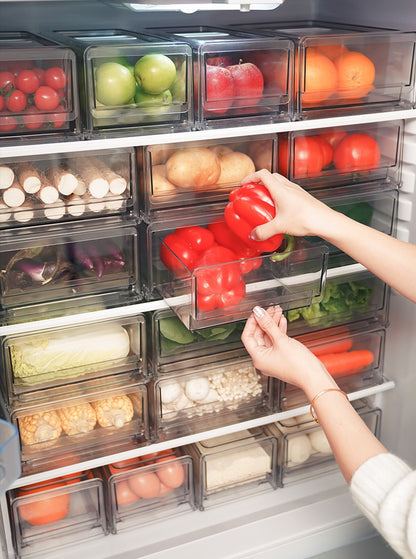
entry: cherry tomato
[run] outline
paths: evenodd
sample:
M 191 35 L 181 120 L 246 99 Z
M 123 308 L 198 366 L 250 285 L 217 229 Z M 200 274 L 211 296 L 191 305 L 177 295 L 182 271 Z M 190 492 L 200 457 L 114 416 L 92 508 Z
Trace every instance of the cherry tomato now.
M 53 113 L 47 115 L 48 120 L 53 124 L 54 128 L 60 128 L 67 122 L 68 118 L 67 113 L 64 108 L 60 105 L 56 108 L 57 112 Z
M 48 111 L 56 109 L 58 107 L 60 99 L 58 93 L 52 88 L 48 86 L 40 86 L 35 93 L 34 98 L 34 102 L 38 109 Z
M 381 155 L 379 147 L 375 139 L 366 134 L 360 133 L 350 133 L 337 146 L 334 153 L 334 164 L 337 169 L 343 171 L 362 171 L 376 168 L 379 164 Z
M 27 102 L 27 98 L 25 94 L 21 91 L 16 88 L 8 97 L 6 103 L 7 109 L 12 112 L 17 113 L 22 112 L 26 108 Z
M 152 498 L 156 497 L 159 493 L 160 489 L 160 483 L 159 479 L 155 473 L 148 471 L 143 471 L 131 476 L 127 480 L 129 487 L 136 495 L 142 498 Z
M 0 92 L 3 94 L 8 93 L 15 85 L 15 77 L 13 73 L 7 71 L 3 71 L 1 72 L 0 73 Z
M 44 113 L 40 112 L 38 108 L 32 105 L 33 106 L 28 107 L 23 116 L 23 121 L 26 127 L 26 128 L 35 130 L 40 128 L 44 124 L 46 120 L 46 116 Z
M 67 77 L 65 73 L 61 68 L 57 67 L 53 67 L 46 70 L 44 75 L 45 85 L 46 85 L 56 90 L 63 89 L 66 85 L 67 81 Z
M 18 123 L 17 119 L 14 117 L 10 115 L 6 115 L 4 116 L 0 115 L 0 132 L 8 132 L 13 130 L 17 127 Z
M 39 78 L 36 73 L 32 70 L 24 70 L 18 74 L 16 78 L 16 87 L 26 94 L 30 94 L 35 92 L 38 88 L 40 86 L 40 82 Z
M 37 76 L 39 80 L 40 85 L 44 85 L 45 84 L 44 77 L 45 72 L 42 68 L 36 67 L 35 66 L 32 70 Z

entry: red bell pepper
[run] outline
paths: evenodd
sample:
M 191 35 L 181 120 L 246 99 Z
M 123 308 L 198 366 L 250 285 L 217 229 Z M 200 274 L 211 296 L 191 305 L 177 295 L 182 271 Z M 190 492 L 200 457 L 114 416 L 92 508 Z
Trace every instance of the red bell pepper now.
M 216 242 L 220 245 L 230 249 L 234 252 L 238 260 L 241 260 L 240 265 L 241 274 L 246 274 L 260 267 L 262 263 L 262 259 L 258 257 L 260 253 L 258 250 L 245 244 L 238 236 L 233 233 L 224 220 L 216 220 L 207 225 L 208 230 L 212 232 Z
M 191 226 L 177 229 L 173 233 L 166 236 L 161 246 L 160 253 L 160 258 L 164 265 L 178 277 L 185 277 L 194 269 L 197 262 L 204 251 L 213 246 L 215 242 L 213 233 L 202 227 L 196 226 Z
M 196 280 L 197 306 L 200 311 L 207 311 L 234 305 L 243 299 L 245 295 L 245 285 L 235 253 L 228 248 L 218 245 L 210 248 L 205 251 L 198 262 L 194 271 L 194 276 Z
M 257 249 L 260 253 L 265 252 L 274 252 L 280 245 L 283 238 L 283 234 L 276 235 L 264 241 L 251 240 L 250 234 L 255 227 L 270 221 L 276 216 L 276 208 L 267 188 L 263 185 L 258 183 L 247 183 L 229 192 L 229 202 L 224 210 L 225 221 L 230 229 L 249 246 Z

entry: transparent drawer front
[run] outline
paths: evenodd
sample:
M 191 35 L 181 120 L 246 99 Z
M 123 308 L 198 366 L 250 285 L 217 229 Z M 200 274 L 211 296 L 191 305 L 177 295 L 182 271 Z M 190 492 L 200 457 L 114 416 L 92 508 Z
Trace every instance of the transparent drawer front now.
M 277 438 L 279 442 L 278 484 L 282 486 L 286 486 L 297 482 L 301 482 L 314 476 L 325 475 L 338 467 L 327 438 L 322 428 L 311 419 L 310 413 L 268 425 L 267 430 Z M 379 435 L 381 416 L 381 410 L 377 408 L 372 408 L 362 402 L 354 403 L 360 416 L 372 432 L 377 436 Z
M 304 118 L 323 115 L 329 112 L 341 115 L 353 112 L 357 114 L 386 110 L 390 110 L 413 107 L 414 101 L 412 92 L 414 85 L 414 54 L 415 34 L 355 26 L 348 26 L 315 22 L 307 25 L 303 22 L 285 22 L 256 24 L 256 32 L 272 37 L 281 36 L 291 37 L 297 45 L 298 55 L 295 65 L 295 82 L 296 112 Z
M 193 458 L 195 466 L 195 481 L 197 504 L 201 510 L 226 502 L 273 489 L 276 487 L 274 479 L 277 465 L 277 439 L 273 436 L 268 435 L 262 427 L 197 442 L 185 448 L 190 453 Z
M 79 135 L 80 131 L 76 65 L 75 53 L 70 49 L 61 47 L 30 33 L 9 31 L 0 33 L 0 66 L 5 73 L 2 77 L 5 81 L 2 87 L 4 95 L 1 99 L 0 136 L 4 138 L 9 137 L 15 140 L 20 136 L 27 139 L 34 135 L 56 136 Z
M 371 181 L 387 181 L 396 185 L 400 185 L 402 139 L 404 126 L 402 121 L 394 121 L 386 123 L 370 123 L 363 125 L 330 127 L 311 131 L 292 132 L 287 135 L 279 135 L 279 172 L 305 188 L 319 188 L 360 183 L 367 183 Z
M 288 119 L 292 112 L 291 84 L 293 64 L 293 42 L 287 39 L 277 38 L 260 39 L 248 33 L 237 33 L 230 30 L 206 26 L 170 28 L 151 28 L 149 32 L 178 41 L 185 41 L 192 47 L 194 64 L 195 111 L 196 125 L 200 128 L 211 128 L 236 124 L 263 123 Z
M 96 134 L 107 135 L 156 131 L 171 131 L 175 129 L 189 129 L 193 120 L 191 48 L 183 42 L 162 41 L 152 36 L 117 29 L 101 30 L 58 31 L 54 33 L 55 40 L 71 46 L 76 52 L 80 63 L 85 84 L 81 92 L 84 99 L 84 119 L 87 136 Z
M 368 271 L 351 272 L 334 277 L 330 277 L 327 281 L 323 297 L 319 303 L 290 310 L 286 314 L 288 321 L 288 332 L 291 336 L 346 324 L 352 324 L 358 321 L 374 321 L 382 325 L 386 325 L 388 318 L 388 304 L 390 293 L 389 287 L 378 278 Z
M 2 382 L 6 384 L 9 403 L 14 400 L 27 401 L 36 399 L 41 395 L 63 392 L 58 386 L 73 382 L 80 383 L 99 378 L 101 384 L 106 381 L 104 377 L 135 370 L 137 377 L 147 376 L 145 353 L 145 327 L 143 314 L 137 316 L 70 326 L 5 337 L 3 341 L 3 360 L 6 377 Z
M 77 545 L 81 542 L 102 537 L 107 533 L 104 504 L 102 480 L 93 477 L 90 471 L 79 474 L 75 474 L 27 486 L 9 492 L 9 503 L 11 511 L 11 521 L 15 550 L 17 557 L 42 557 L 58 548 L 69 548 Z
M 199 432 L 270 414 L 272 403 L 272 380 L 260 374 L 254 367 L 250 359 L 245 358 L 228 359 L 215 364 L 188 368 L 177 374 L 178 366 L 172 367 L 172 372 L 154 381 L 153 419 L 155 423 L 158 436 L 162 439 Z
M 235 252 L 221 245 L 222 239 L 220 234 L 217 244 L 211 229 L 215 228 L 218 220 L 224 222 L 224 206 L 213 206 L 202 211 L 198 206 L 188 214 L 175 212 L 172 218 L 156 220 L 147 228 L 148 250 L 146 267 L 148 275 L 147 286 L 149 293 L 158 292 L 187 327 L 193 330 L 246 319 L 255 304 L 266 306 L 278 303 L 285 309 L 298 307 L 320 299 L 326 270 L 328 248 L 324 245 L 314 246 L 300 239 L 295 250 L 282 254 L 283 242 L 279 248 L 280 252 L 238 258 Z M 193 260 L 188 257 L 196 252 L 191 252 L 184 246 L 183 235 L 186 243 L 195 233 L 206 240 Z
M 43 468 L 65 456 L 75 453 L 79 456 L 92 457 L 109 452 L 116 452 L 117 448 L 122 449 L 124 444 L 132 440 L 144 442 L 148 436 L 147 405 L 147 386 L 143 383 L 138 383 L 128 375 L 120 375 L 103 389 L 99 390 L 90 383 L 80 389 L 67 386 L 64 393 L 59 394 L 53 399 L 44 399 L 32 405 L 15 405 L 11 412 L 11 419 L 18 429 L 20 436 L 22 461 L 29 466 L 38 465 Z
M 20 476 L 21 468 L 18 436 L 18 432 L 15 426 L 8 422 L 0 419 L 0 494 L 3 494 L 14 481 Z
M 181 456 L 178 451 L 167 450 L 156 454 L 112 464 L 103 468 L 103 475 L 106 480 L 109 519 L 112 532 L 116 533 L 129 529 L 137 529 L 138 525 L 157 522 L 170 516 L 192 511 L 194 507 L 193 474 L 192 459 L 188 456 Z
M 188 364 L 191 360 L 206 363 L 208 359 L 214 361 L 218 360 L 218 353 L 242 350 L 241 335 L 246 321 L 235 322 L 211 327 L 194 331 L 187 329 L 180 319 L 169 309 L 164 309 L 156 312 L 152 315 L 152 368 L 155 375 L 169 370 L 169 364 L 186 361 Z
M 0 280 L 0 295 L 2 308 L 26 306 L 36 303 L 66 299 L 75 299 L 86 295 L 103 294 L 110 292 L 124 292 L 136 290 L 138 279 L 137 250 L 137 232 L 134 220 L 108 219 L 106 220 L 92 220 L 81 223 L 62 224 L 61 226 L 35 226 L 25 228 L 17 233 L 10 231 L 2 234 L 0 245 L 0 263 L 2 272 Z
M 0 227 L 5 228 L 16 226 L 63 221 L 97 216 L 137 213 L 134 184 L 135 178 L 135 169 L 132 150 L 113 150 L 109 152 L 78 152 L 67 156 L 55 155 L 8 159 L 0 161 L 0 190 L 1 194 L 0 215 Z
M 323 333 L 315 333 L 296 338 L 303 343 L 315 354 L 338 384 L 346 392 L 352 392 L 381 383 L 383 379 L 385 328 L 359 331 L 353 329 L 338 329 L 328 330 Z M 309 404 L 303 392 L 292 385 L 282 382 L 279 387 L 279 399 L 278 410 L 285 410 Z
M 242 138 L 237 141 L 226 140 L 166 145 L 155 145 L 144 148 L 143 154 L 138 153 L 138 157 L 143 157 L 143 167 L 141 191 L 143 210 L 147 213 L 160 209 L 193 205 L 197 205 L 201 203 L 227 200 L 230 190 L 239 186 L 242 179 L 252 172 L 265 168 L 273 172 L 276 164 L 275 136 Z

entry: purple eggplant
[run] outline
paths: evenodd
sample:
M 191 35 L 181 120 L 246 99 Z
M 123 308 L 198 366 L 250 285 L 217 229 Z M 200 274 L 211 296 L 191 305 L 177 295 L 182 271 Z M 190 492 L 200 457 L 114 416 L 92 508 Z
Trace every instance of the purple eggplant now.
M 54 278 L 56 274 L 57 266 L 57 262 L 41 262 L 27 258 L 24 258 L 15 263 L 14 268 L 17 272 L 22 272 L 32 280 L 33 282 L 42 284 L 43 285 L 50 282 Z

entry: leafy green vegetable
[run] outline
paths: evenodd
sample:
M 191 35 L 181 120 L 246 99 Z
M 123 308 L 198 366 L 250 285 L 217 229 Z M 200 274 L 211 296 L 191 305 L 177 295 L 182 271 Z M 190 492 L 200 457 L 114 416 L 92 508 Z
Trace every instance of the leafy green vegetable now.
M 227 339 L 230 335 L 236 328 L 236 323 L 228 324 L 198 330 L 197 333 L 198 335 L 207 340 L 223 340 Z
M 160 328 L 160 332 L 164 338 L 179 344 L 188 344 L 193 342 L 197 339 L 197 335 L 186 328 L 186 326 L 176 317 L 171 317 L 160 320 L 159 326 Z

